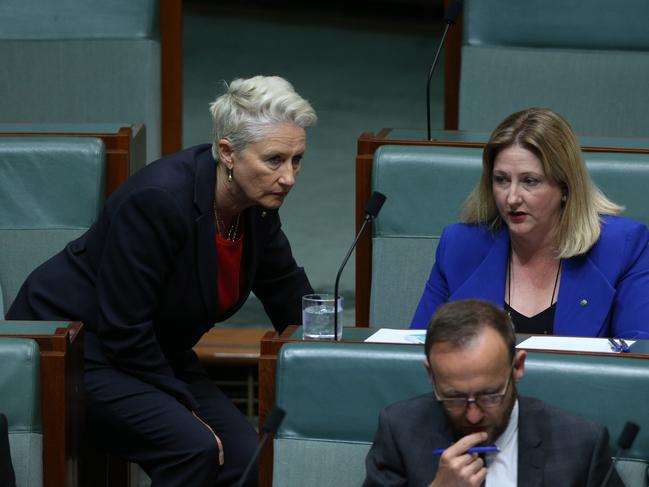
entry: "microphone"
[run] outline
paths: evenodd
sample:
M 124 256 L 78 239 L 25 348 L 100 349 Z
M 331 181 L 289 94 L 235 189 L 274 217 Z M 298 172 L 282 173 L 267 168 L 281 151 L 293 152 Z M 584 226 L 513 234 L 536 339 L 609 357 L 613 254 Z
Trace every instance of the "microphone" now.
M 363 223 L 344 259 L 339 269 L 335 280 L 334 293 L 335 302 L 334 305 L 334 340 L 338 340 L 338 295 L 339 283 L 342 272 L 357 243 L 357 242 L 365 228 L 366 224 L 374 219 L 380 211 L 387 197 L 378 191 L 374 191 L 371 195 L 366 205 L 365 212 L 365 217 Z
M 431 81 L 441 50 L 444 45 L 447 33 L 451 25 L 455 25 L 458 15 L 461 13 L 462 5 L 459 0 L 451 0 L 445 13 L 444 18 L 445 28 L 439 45 L 429 72 L 427 83 L 426 99 L 427 101 L 427 140 L 432 140 L 431 135 L 431 122 L 430 120 L 431 116 L 430 97 Z
M 618 449 L 615 455 L 603 481 L 600 487 L 605 487 L 607 484 L 614 470 L 616 464 L 623 451 L 630 448 L 633 443 L 640 428 L 638 424 L 631 422 L 626 422 L 624 427 L 617 441 Z
M 264 433 L 252 457 L 246 467 L 236 487 L 243 487 L 249 475 L 250 471 L 257 460 L 261 450 L 271 434 L 275 434 L 277 431 L 286 413 L 284 410 L 277 406 L 274 406 L 268 415 L 265 421 L 262 429 Z

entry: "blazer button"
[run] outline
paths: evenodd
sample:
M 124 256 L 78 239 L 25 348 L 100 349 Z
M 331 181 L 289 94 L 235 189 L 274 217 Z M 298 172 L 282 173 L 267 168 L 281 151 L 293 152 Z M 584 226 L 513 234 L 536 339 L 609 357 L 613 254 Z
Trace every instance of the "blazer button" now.
M 262 211 L 261 216 L 263 218 L 265 217 L 267 213 L 266 211 Z
M 586 299 L 582 299 L 579 304 L 583 307 L 587 306 L 588 302 Z

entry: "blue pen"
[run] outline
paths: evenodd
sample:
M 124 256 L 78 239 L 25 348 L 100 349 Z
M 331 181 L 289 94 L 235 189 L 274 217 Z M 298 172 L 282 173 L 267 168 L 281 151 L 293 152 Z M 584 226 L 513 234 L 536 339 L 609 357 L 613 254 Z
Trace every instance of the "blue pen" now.
M 614 339 L 609 337 L 608 340 L 610 346 L 613 352 L 614 352 L 618 353 L 622 351 L 621 345 L 617 343 Z
M 618 338 L 618 340 L 622 348 L 622 352 L 628 352 L 630 351 L 630 347 L 627 342 L 623 339 L 622 338 Z
M 496 453 L 500 451 L 497 446 L 478 446 L 476 447 L 472 447 L 467 450 L 466 449 L 466 453 Z M 433 454 L 440 455 L 444 453 L 446 449 L 443 448 L 433 449 Z
M 608 338 L 609 343 L 612 350 L 613 351 L 617 353 L 624 352 L 628 352 L 630 351 L 630 347 L 626 341 L 621 338 L 616 339 L 612 338 Z

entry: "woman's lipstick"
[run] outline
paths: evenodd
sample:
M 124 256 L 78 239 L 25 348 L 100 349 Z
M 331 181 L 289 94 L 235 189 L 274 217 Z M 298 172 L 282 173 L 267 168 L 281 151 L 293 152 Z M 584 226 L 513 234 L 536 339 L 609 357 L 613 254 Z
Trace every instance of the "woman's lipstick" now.
M 513 212 L 509 212 L 509 218 L 512 223 L 519 223 L 523 222 L 527 217 L 527 214 L 524 212 L 511 211 Z

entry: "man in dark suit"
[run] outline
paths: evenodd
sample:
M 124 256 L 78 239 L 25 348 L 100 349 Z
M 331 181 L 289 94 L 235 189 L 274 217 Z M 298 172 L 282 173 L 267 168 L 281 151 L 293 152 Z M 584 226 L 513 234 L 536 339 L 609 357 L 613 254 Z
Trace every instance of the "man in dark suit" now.
M 482 486 L 492 487 L 523 486 L 600 486 L 611 463 L 607 429 L 587 420 L 545 404 L 540 400 L 518 396 L 515 383 L 523 377 L 526 352 L 515 350 L 515 335 L 508 314 L 488 303 L 476 300 L 450 302 L 440 307 L 428 326 L 425 363 L 434 392 L 388 406 L 381 412 L 378 430 L 366 461 L 367 476 L 363 486 L 430 486 Z M 495 446 L 499 450 L 482 456 L 466 450 L 480 446 Z M 623 486 L 615 472 L 607 486 Z M 438 455 L 432 454 L 435 449 L 444 450 Z

